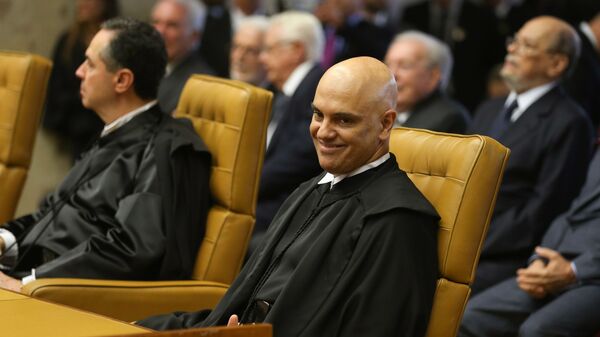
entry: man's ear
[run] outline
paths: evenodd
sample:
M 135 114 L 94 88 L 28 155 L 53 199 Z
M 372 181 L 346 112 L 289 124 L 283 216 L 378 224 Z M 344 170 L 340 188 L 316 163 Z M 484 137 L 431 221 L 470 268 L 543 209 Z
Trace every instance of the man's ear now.
M 556 78 L 561 76 L 561 74 L 565 72 L 569 65 L 569 58 L 565 55 L 559 54 L 555 54 L 550 56 L 554 59 L 552 59 L 550 67 L 547 68 L 547 74 L 552 78 Z
M 396 119 L 397 113 L 395 110 L 390 109 L 385 112 L 381 117 L 382 129 L 380 136 L 381 139 L 386 139 L 388 138 L 393 127 Z
M 134 80 L 134 75 L 132 71 L 126 68 L 120 69 L 116 72 L 115 77 L 115 84 L 114 88 L 117 93 L 123 93 L 129 90 L 133 86 Z

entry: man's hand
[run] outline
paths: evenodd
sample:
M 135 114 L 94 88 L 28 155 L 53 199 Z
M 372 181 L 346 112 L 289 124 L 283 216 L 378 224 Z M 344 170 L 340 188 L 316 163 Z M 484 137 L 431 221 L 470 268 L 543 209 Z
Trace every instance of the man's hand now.
M 235 315 L 231 315 L 228 321 L 227 327 L 237 327 L 239 325 L 239 321 L 238 316 L 234 314 Z
M 536 275 L 544 272 L 545 267 L 545 263 L 539 259 L 534 261 L 526 268 L 522 268 L 517 271 L 517 282 L 519 287 L 524 291 L 534 298 L 539 299 L 544 298 L 547 294 L 544 288 L 535 278 L 531 277 L 531 275 Z
M 567 260 L 559 253 L 550 249 L 541 247 L 537 247 L 536 252 L 539 256 L 547 259 L 549 263 L 545 264 L 540 260 L 536 260 L 527 269 L 519 269 L 517 272 L 517 280 L 519 287 L 534 297 L 539 298 L 545 297 L 549 293 L 558 292 L 576 281 L 576 277 L 574 272 L 571 267 L 571 262 Z
M 20 280 L 12 278 L 1 272 L 0 273 L 0 288 L 11 290 L 16 292 L 20 292 L 21 291 L 22 283 Z

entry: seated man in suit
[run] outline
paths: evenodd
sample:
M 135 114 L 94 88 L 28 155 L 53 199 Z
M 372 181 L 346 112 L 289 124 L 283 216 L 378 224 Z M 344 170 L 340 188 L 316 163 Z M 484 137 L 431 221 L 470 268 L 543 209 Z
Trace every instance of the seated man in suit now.
M 569 210 L 555 219 L 531 257 L 529 266 L 518 270 L 516 276 L 486 290 L 470 300 L 466 309 L 459 335 L 464 337 L 469 336 L 580 336 L 591 336 L 600 330 L 600 311 L 597 307 L 600 300 L 600 150 L 597 150 L 588 171 L 586 181 L 579 195 L 570 206 Z
M 158 0 L 152 10 L 151 19 L 154 26 L 159 32 L 164 40 L 167 52 L 168 60 L 165 77 L 161 81 L 158 92 L 158 101 L 162 110 L 168 113 L 173 113 L 178 103 L 180 95 L 189 76 L 198 73 L 212 75 L 216 74 L 202 58 L 197 51 L 200 43 L 206 15 L 206 10 L 201 1 L 193 0 Z
M 86 59 L 75 72 L 81 80 L 80 90 L 83 106 L 95 111 L 105 124 L 100 137 L 89 151 L 76 163 L 60 186 L 48 196 L 41 208 L 34 213 L 6 223 L 0 229 L 0 262 L 13 277 L 25 277 L 21 280 L 0 273 L 0 287 L 19 291 L 22 284 L 38 278 L 55 277 L 72 277 L 140 280 L 189 278 L 203 234 L 203 225 L 209 204 L 209 190 L 210 156 L 189 122 L 175 120 L 160 110 L 156 103 L 156 95 L 166 62 L 166 51 L 159 33 L 150 25 L 131 19 L 113 19 L 104 23 L 86 51 Z
M 314 96 L 317 84 L 323 73 L 319 65 L 323 53 L 324 39 L 321 25 L 312 14 L 301 12 L 285 12 L 271 17 L 264 39 L 264 44 L 260 58 L 266 70 L 267 79 L 275 93 L 270 121 L 268 126 L 266 150 L 260 180 L 256 214 L 256 223 L 251 244 L 251 250 L 258 244 L 275 214 L 288 196 L 304 181 L 316 175 L 321 171 L 308 129 L 312 114 L 311 102 Z
M 397 109 L 399 111 L 395 126 L 401 126 L 427 129 L 435 131 L 454 133 L 464 133 L 470 122 L 470 116 L 462 105 L 446 96 L 445 90 L 450 78 L 452 70 L 452 56 L 448 47 L 442 42 L 432 36 L 416 31 L 408 31 L 398 35 L 389 47 L 385 57 L 385 62 L 394 74 L 398 86 Z
M 263 243 L 247 263 L 224 297 L 212 312 L 180 313 L 152 317 L 137 323 L 156 329 L 170 329 L 201 326 L 246 324 L 264 322 L 273 324 L 274 336 L 406 336 L 417 337 L 425 335 L 438 273 L 437 258 L 437 233 L 439 216 L 403 171 L 399 170 L 395 157 L 389 153 L 389 137 L 395 118 L 396 85 L 393 76 L 384 64 L 371 57 L 360 57 L 341 62 L 328 70 L 319 83 L 313 103 L 313 114 L 310 131 L 323 173 L 304 183 L 287 199 L 270 226 Z
M 507 45 L 508 53 L 500 73 L 511 90 L 510 96 L 486 101 L 477 111 L 470 132 L 488 135 L 495 138 L 511 150 L 487 236 L 485 240 L 473 288 L 477 292 L 512 276 L 515 270 L 526 265 L 528 257 L 533 248 L 538 245 L 543 234 L 556 216 L 566 210 L 582 185 L 589 160 L 593 141 L 591 122 L 583 110 L 562 89 L 560 82 L 574 66 L 579 50 L 579 40 L 574 30 L 564 21 L 551 17 L 537 17 L 527 22 Z
M 255 15 L 246 17 L 241 19 L 235 31 L 230 52 L 230 78 L 246 82 L 254 85 L 263 87 L 266 86 L 266 71 L 259 57 L 263 48 L 265 32 L 268 26 L 268 21 L 267 17 Z

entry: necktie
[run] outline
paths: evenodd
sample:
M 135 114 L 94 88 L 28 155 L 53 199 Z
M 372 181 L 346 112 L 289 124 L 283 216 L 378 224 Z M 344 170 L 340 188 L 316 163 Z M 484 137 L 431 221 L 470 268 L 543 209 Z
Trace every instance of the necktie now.
M 504 108 L 495 120 L 489 133 L 489 136 L 496 139 L 504 133 L 511 123 L 511 117 L 514 110 L 518 108 L 518 103 L 516 99 L 508 106 Z

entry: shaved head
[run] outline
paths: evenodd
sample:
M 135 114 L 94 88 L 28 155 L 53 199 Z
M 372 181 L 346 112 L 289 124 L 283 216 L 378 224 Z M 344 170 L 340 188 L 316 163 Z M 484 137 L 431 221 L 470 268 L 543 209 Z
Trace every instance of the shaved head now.
M 388 152 L 390 131 L 396 118 L 395 108 L 397 92 L 397 87 L 393 75 L 385 64 L 373 58 L 367 57 L 358 57 L 341 62 L 331 67 L 322 77 L 317 88 L 313 103 L 314 111 L 310 129 L 321 167 L 332 174 L 345 174 L 380 157 Z
M 385 64 L 374 58 L 368 57 L 356 57 L 338 63 L 331 67 L 323 76 L 316 90 L 328 91 L 332 90 L 351 99 L 355 109 L 362 109 L 381 112 L 385 110 L 395 110 L 397 90 L 396 83 L 393 75 L 389 69 Z

